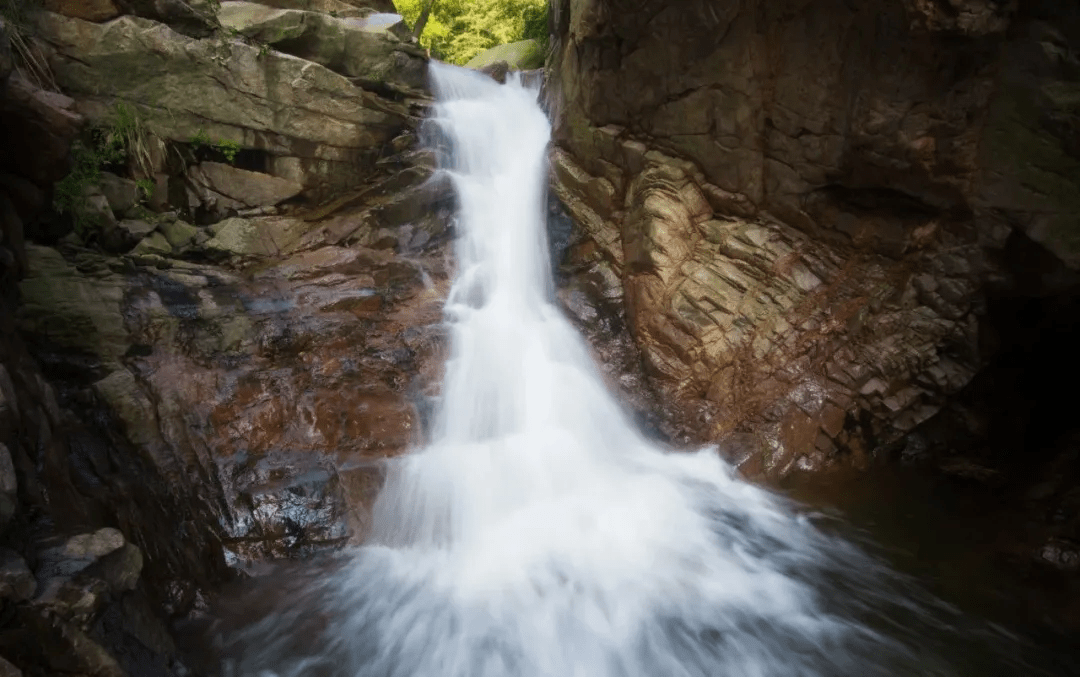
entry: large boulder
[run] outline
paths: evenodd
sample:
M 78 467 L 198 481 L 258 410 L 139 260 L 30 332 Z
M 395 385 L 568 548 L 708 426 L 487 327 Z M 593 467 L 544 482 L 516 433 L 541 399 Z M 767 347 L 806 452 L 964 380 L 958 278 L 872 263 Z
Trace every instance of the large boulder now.
M 310 195 L 354 185 L 370 171 L 383 146 L 416 120 L 409 107 L 358 88 L 345 77 L 313 62 L 275 51 L 268 52 L 242 42 L 191 38 L 154 21 L 128 16 L 101 25 L 50 13 L 43 13 L 39 33 L 56 49 L 51 64 L 58 83 L 78 101 L 78 108 L 96 123 L 107 124 L 115 101 L 122 100 L 134 106 L 146 129 L 160 138 L 183 143 L 206 137 L 217 143 L 228 142 L 266 155 L 269 171 L 300 182 Z
M 258 172 L 248 171 L 225 164 L 213 162 L 204 162 L 189 169 L 189 176 L 197 183 L 246 207 L 272 206 L 296 196 L 302 191 L 303 186 L 294 181 Z

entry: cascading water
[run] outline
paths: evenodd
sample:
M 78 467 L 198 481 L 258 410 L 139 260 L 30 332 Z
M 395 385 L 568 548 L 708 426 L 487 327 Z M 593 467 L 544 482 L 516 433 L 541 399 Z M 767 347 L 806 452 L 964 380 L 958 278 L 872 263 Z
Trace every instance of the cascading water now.
M 445 307 L 453 342 L 431 444 L 393 462 L 376 507 L 371 541 L 290 605 L 239 634 L 226 673 L 237 675 L 385 677 L 600 677 L 952 675 L 934 644 L 947 628 L 921 607 L 889 572 L 858 548 L 826 535 L 777 497 L 738 479 L 712 450 L 678 454 L 658 448 L 636 431 L 602 383 L 582 339 L 553 304 L 542 213 L 549 125 L 532 92 L 512 77 L 505 86 L 470 71 L 432 63 L 439 103 L 433 120 L 450 146 L 448 171 L 459 195 L 457 277 Z

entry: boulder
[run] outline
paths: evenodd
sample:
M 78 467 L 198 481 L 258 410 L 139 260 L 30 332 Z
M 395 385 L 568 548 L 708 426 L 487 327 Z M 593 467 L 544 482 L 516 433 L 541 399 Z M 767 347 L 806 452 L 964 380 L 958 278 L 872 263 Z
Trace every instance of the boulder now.
M 0 598 L 21 601 L 31 598 L 37 589 L 37 582 L 22 556 L 12 550 L 5 548 L 0 548 Z
M 163 221 L 158 228 L 175 251 L 192 244 L 197 241 L 202 231 L 180 219 Z
M 276 9 L 250 2 L 223 2 L 218 16 L 224 26 L 285 52 L 323 65 L 335 71 L 357 79 L 366 87 L 384 87 L 392 89 L 423 90 L 426 86 L 426 64 L 423 50 L 408 42 L 408 30 L 400 16 L 381 14 L 355 18 L 341 18 L 319 13 L 285 9 Z
M 161 255 L 166 256 L 172 254 L 173 249 L 165 235 L 159 232 L 154 232 L 149 235 L 138 242 L 134 248 L 130 252 L 133 256 L 148 255 Z
M 71 143 L 82 127 L 84 119 L 75 109 L 75 100 L 65 95 L 40 89 L 16 71 L 9 77 L 4 94 L 0 99 L 0 146 L 6 150 L 0 158 L 0 169 L 32 181 L 40 186 L 48 186 L 64 177 L 69 172 L 69 154 Z
M 115 214 L 122 214 L 126 212 L 139 202 L 142 196 L 141 191 L 136 182 L 130 179 L 123 178 L 109 172 L 101 172 L 98 187 L 107 200 L 110 207 Z
M 495 46 L 476 55 L 465 64 L 466 68 L 482 70 L 499 62 L 505 62 L 509 70 L 530 70 L 543 67 L 545 59 L 544 49 L 536 39 L 530 39 L 511 43 Z
M 47 10 L 70 17 L 93 22 L 104 22 L 116 17 L 121 13 L 112 0 L 43 0 L 42 6 Z
M 295 181 L 266 174 L 237 168 L 230 165 L 213 162 L 204 162 L 189 169 L 189 177 L 204 187 L 247 207 L 272 206 L 296 196 L 303 190 L 303 186 Z
M 213 237 L 204 245 L 207 250 L 231 256 L 252 257 L 278 256 L 288 252 L 291 248 L 311 226 L 300 219 L 281 217 L 229 218 L 211 227 Z
M 2 657 L 0 657 L 0 677 L 22 677 L 22 671 Z

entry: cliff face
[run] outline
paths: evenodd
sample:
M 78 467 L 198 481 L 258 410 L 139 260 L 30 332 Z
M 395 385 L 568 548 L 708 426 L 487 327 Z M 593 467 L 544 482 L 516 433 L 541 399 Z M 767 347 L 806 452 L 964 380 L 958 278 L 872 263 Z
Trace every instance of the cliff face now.
M 667 433 L 701 441 L 729 440 L 747 471 L 777 476 L 882 448 L 926 421 L 986 363 L 986 291 L 1016 287 L 1009 251 L 1030 240 L 1052 254 L 1031 294 L 1054 294 L 1070 287 L 1080 260 L 1080 149 L 1077 145 L 1080 11 L 1057 3 L 943 0 L 679 2 L 564 0 L 555 3 L 548 97 L 557 121 L 552 184 L 580 233 L 565 262 L 566 270 L 597 281 L 609 299 L 620 297 L 652 387 L 673 403 Z

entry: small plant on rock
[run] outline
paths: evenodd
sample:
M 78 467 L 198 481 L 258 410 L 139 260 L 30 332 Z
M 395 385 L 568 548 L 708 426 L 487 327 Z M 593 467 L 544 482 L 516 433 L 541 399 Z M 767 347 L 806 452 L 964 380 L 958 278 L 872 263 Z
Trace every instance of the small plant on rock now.
M 233 141 L 222 139 L 214 141 L 208 136 L 204 130 L 200 130 L 192 138 L 190 143 L 194 150 L 204 149 L 218 153 L 230 164 L 234 163 L 241 148 L 240 144 Z

